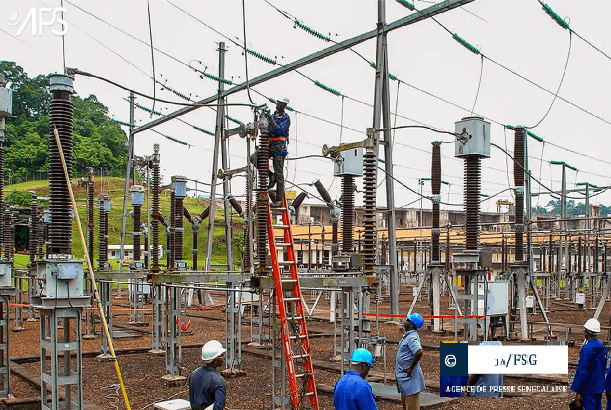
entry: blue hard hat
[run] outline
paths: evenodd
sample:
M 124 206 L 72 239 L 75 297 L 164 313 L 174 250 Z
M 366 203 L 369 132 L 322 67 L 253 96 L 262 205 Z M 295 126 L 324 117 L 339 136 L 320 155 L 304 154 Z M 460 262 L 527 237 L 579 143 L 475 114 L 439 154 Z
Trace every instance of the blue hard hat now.
M 372 355 L 367 349 L 363 348 L 357 348 L 353 353 L 351 357 L 351 362 L 358 362 L 367 363 L 371 369 L 376 367 L 373 364 L 373 357 Z
M 406 319 L 413 323 L 416 328 L 419 329 L 423 326 L 424 320 L 422 316 L 418 313 L 413 313 L 409 315 L 407 315 Z

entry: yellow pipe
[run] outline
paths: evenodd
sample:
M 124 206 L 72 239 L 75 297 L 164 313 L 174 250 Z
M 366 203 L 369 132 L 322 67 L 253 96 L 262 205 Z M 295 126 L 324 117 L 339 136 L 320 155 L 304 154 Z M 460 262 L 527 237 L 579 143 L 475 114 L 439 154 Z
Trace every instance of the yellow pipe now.
M 113 358 L 127 410 L 131 410 L 125 387 L 109 331 L 107 322 L 96 285 L 94 273 L 83 232 L 81 223 L 66 164 L 57 128 L 54 127 L 54 135 L 57 144 L 68 189 L 80 237 L 82 242 L 88 269 L 88 275 L 93 287 L 95 301 L 96 301 L 104 331 L 112 358 Z

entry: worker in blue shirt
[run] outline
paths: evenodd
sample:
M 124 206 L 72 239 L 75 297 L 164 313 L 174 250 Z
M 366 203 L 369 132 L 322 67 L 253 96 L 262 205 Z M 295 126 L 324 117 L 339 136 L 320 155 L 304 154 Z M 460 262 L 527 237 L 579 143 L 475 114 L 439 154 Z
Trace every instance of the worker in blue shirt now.
M 600 322 L 596 319 L 592 318 L 587 320 L 584 326 L 584 334 L 586 341 L 580 351 L 577 368 L 571 388 L 572 391 L 576 393 L 575 398 L 575 402 L 581 402 L 584 410 L 601 410 L 601 404 L 602 394 L 605 387 L 606 351 L 605 346 L 596 338 L 600 331 Z
M 419 362 L 422 357 L 423 351 L 418 334 L 417 329 L 421 328 L 424 322 L 423 317 L 416 312 L 406 316 L 404 324 L 405 333 L 399 344 L 396 357 L 395 373 L 398 389 L 401 395 L 401 398 L 403 410 L 420 410 L 420 392 L 426 388 L 424 381 L 423 374 Z
M 351 370 L 347 371 L 336 383 L 334 389 L 334 405 L 336 410 L 377 410 L 377 408 L 371 386 L 367 383 L 366 378 L 371 368 L 375 368 L 373 364 L 373 356 L 367 349 L 361 348 L 357 348 L 353 353 L 351 357 Z
M 285 110 L 289 102 L 289 98 L 283 98 L 276 101 L 276 110 L 273 115 L 268 118 L 269 122 L 268 130 L 269 140 L 269 154 L 272 160 L 274 170 L 273 175 L 270 179 L 270 188 L 276 183 L 276 196 L 275 200 L 271 205 L 274 207 L 280 207 L 284 194 L 284 161 L 287 154 L 288 154 L 287 147 L 289 143 L 289 135 L 290 119 Z
M 188 380 L 190 405 L 192 410 L 223 410 L 225 405 L 226 397 L 226 382 L 224 378 L 216 372 L 216 369 L 224 364 L 224 354 L 226 350 L 218 340 L 211 340 L 202 346 L 202 355 L 203 365 L 197 369 L 190 375 Z
M 605 382 L 604 390 L 607 402 L 606 405 L 606 410 L 611 410 L 611 366 L 609 366 L 609 370 L 606 377 Z

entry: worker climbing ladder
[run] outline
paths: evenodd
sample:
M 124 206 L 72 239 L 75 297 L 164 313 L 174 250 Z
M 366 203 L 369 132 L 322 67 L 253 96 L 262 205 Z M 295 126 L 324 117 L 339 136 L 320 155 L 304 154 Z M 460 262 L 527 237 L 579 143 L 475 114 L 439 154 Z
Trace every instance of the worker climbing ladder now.
M 282 219 L 282 224 L 272 224 L 272 211 L 268 207 L 268 226 L 270 257 L 273 274 L 275 293 L 280 322 L 280 326 L 284 356 L 288 378 L 291 400 L 293 409 L 299 409 L 304 408 L 303 404 L 306 396 L 314 409 L 319 409 L 318 398 L 316 388 L 303 304 L 297 269 L 295 252 L 286 197 L 286 194 L 282 201 L 282 207 L 275 209 L 281 211 Z M 279 262 L 278 249 L 284 249 L 285 260 Z M 274 230 L 281 230 L 283 235 L 276 240 Z M 280 266 L 284 268 L 281 272 Z

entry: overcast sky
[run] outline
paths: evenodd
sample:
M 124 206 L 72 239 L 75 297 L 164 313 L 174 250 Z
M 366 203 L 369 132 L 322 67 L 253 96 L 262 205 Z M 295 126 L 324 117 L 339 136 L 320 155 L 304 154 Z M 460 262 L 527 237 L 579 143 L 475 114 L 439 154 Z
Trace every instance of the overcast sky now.
M 389 71 L 401 81 L 390 80 L 392 121 L 396 126 L 422 124 L 453 132 L 455 122 L 473 112 L 492 121 L 492 142 L 513 151 L 513 132 L 498 124 L 536 126 L 532 131 L 546 141 L 545 145 L 529 138 L 530 167 L 535 178 L 554 190 L 561 189 L 561 168 L 549 161 L 565 161 L 580 171 L 566 170 L 569 190 L 579 181 L 603 186 L 611 185 L 610 132 L 611 59 L 553 21 L 536 0 L 477 0 L 464 7 L 438 15 L 437 21 L 482 51 L 486 59 L 467 50 L 436 22 L 429 20 L 396 30 L 388 34 Z M 320 153 L 322 145 L 364 140 L 366 127 L 372 127 L 375 70 L 356 53 L 347 50 L 255 87 L 249 94 L 255 104 L 268 102 L 262 95 L 274 98 L 290 97 L 291 134 L 290 159 Z M 246 80 L 245 60 L 240 45 L 244 40 L 242 1 L 150 1 L 156 79 L 195 100 L 214 95 L 218 86 L 189 67 L 218 75 L 218 43 L 223 40 L 227 46 L 225 76 L 237 84 Z M 154 94 L 147 1 L 97 1 L 63 0 L 68 31 L 65 37 L 65 64 L 104 77 L 148 95 Z M 332 44 L 295 27 L 295 20 L 338 42 L 376 28 L 377 2 L 373 0 L 293 1 L 281 0 L 245 0 L 247 47 L 284 65 Z M 205 107 L 156 128 L 159 132 L 190 144 L 184 147 L 150 130 L 136 135 L 136 155 L 150 155 L 154 143 L 160 143 L 162 173 L 166 184 L 172 175 L 183 175 L 206 182 L 211 181 L 213 137 L 191 128 L 191 124 L 214 132 L 215 111 Z M 59 0 L 3 1 L 0 6 L 0 36 L 2 43 L 0 59 L 18 62 L 30 76 L 63 71 L 62 38 L 51 31 L 66 28 L 57 23 L 42 27 L 42 35 L 32 34 L 31 20 L 26 20 L 31 9 L 60 7 Z M 401 129 L 394 132 L 394 176 L 410 188 L 419 192 L 418 178 L 430 177 L 431 141 L 451 141 L 452 136 L 424 130 Z M 611 56 L 611 32 L 607 16 L 611 15 L 611 1 L 553 0 L 548 3 L 580 36 Z M 336 199 L 340 194 L 341 181 L 333 177 L 333 163 L 323 158 L 288 160 L 287 180 L 314 194 L 316 189 L 307 185 L 319 178 Z M 129 121 L 128 92 L 95 79 L 76 76 L 74 87 L 82 98 L 94 93 L 109 109 L 109 116 L 122 121 Z M 512 164 L 503 152 L 492 146 L 491 158 L 482 160 L 482 192 L 491 196 L 513 185 Z M 442 144 L 442 179 L 451 184 L 442 186 L 442 200 L 462 207 L 463 161 L 455 158 L 453 144 Z M 246 161 L 246 143 L 236 136 L 230 140 L 231 168 L 242 167 Z M 418 196 L 396 183 L 395 205 L 419 207 Z M 252 78 L 278 67 L 248 55 L 248 78 Z M 412 12 L 392 0 L 387 0 L 387 22 L 392 22 Z M 375 39 L 353 48 L 368 61 L 375 61 Z M 253 119 L 249 107 L 229 107 L 229 115 L 246 123 Z M 497 199 L 511 199 L 511 192 L 507 191 L 483 203 L 483 211 L 495 211 Z M 157 84 L 155 92 L 158 98 L 181 102 L 185 101 Z M 250 103 L 247 92 L 230 95 L 228 103 Z M 237 196 L 244 192 L 245 178 L 233 178 L 232 189 Z M 136 122 L 139 126 L 157 117 L 137 109 Z M 383 175 L 379 173 L 378 205 L 385 205 Z M 155 109 L 167 114 L 180 106 L 156 102 Z M 314 80 L 342 93 L 339 97 L 314 85 Z M 611 204 L 609 191 L 591 200 Z M 533 198 L 533 205 L 546 205 L 550 197 Z M 567 64 L 560 93 L 547 116 Z M 415 1 L 417 9 L 429 7 L 433 2 Z M 150 108 L 151 101 L 138 97 L 136 102 Z M 430 196 L 430 182 L 423 185 L 423 193 Z M 533 192 L 545 190 L 534 183 Z

